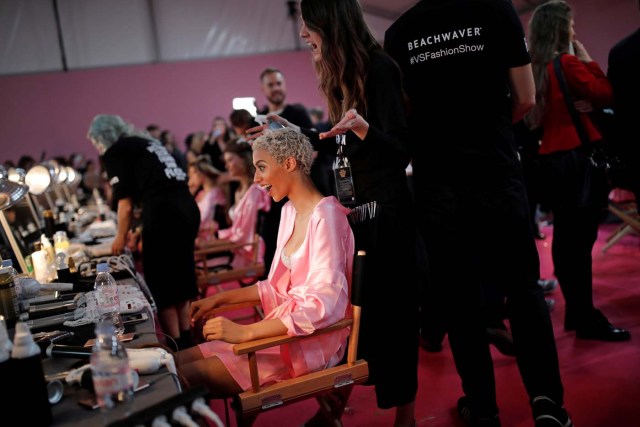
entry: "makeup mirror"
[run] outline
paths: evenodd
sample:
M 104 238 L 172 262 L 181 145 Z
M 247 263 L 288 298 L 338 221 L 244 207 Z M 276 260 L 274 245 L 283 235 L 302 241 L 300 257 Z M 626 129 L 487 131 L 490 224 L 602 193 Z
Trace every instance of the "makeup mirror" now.
M 4 174 L 0 177 L 0 220 L 4 240 L 10 247 L 13 253 L 13 257 L 19 266 L 23 273 L 28 273 L 24 255 L 26 248 L 22 248 L 17 240 L 22 240 L 21 235 L 16 225 L 16 221 L 18 209 L 17 207 L 20 201 L 24 199 L 28 191 L 28 186 L 8 180 Z M 30 209 L 27 204 L 25 213 L 26 212 L 27 217 L 31 217 Z M 37 233 L 39 236 L 39 229 Z

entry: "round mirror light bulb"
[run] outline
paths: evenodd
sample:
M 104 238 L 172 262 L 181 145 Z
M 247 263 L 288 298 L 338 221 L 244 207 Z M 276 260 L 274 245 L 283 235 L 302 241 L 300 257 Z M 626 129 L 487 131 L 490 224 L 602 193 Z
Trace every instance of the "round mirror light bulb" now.
M 51 183 L 52 179 L 49 168 L 48 168 L 43 165 L 36 165 L 31 168 L 26 174 L 25 178 L 25 182 L 29 188 L 30 192 L 35 195 L 39 195 L 43 193 L 47 190 Z

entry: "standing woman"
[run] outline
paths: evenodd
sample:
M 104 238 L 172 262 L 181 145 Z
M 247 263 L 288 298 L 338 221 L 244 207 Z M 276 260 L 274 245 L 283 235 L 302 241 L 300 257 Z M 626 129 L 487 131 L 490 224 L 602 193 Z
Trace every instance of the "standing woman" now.
M 563 1 L 551 1 L 536 8 L 529 23 L 530 49 L 536 89 L 536 105 L 529 118 L 535 126 L 542 126 L 544 132 L 539 150 L 543 176 L 546 182 L 543 191 L 553 214 L 554 222 L 552 253 L 555 272 L 565 300 L 565 331 L 576 331 L 577 338 L 607 341 L 624 341 L 630 339 L 630 332 L 612 325 L 605 315 L 594 307 L 592 291 L 592 250 L 597 237 L 600 215 L 607 202 L 607 190 L 593 186 L 587 186 L 584 182 L 596 182 L 595 179 L 586 180 L 589 164 L 584 148 L 572 119 L 554 70 L 554 60 L 559 56 L 562 71 L 570 93 L 575 101 L 587 101 L 595 107 L 604 107 L 612 104 L 612 89 L 604 73 L 580 42 L 574 39 L 574 24 L 571 7 Z M 577 113 L 590 141 L 596 144 L 601 143 L 601 136 L 586 113 Z
M 414 410 L 417 387 L 418 333 L 418 291 L 415 270 L 415 240 L 416 232 L 412 204 L 405 171 L 410 159 L 408 131 L 406 123 L 400 72 L 396 63 L 385 54 L 365 23 L 358 0 L 303 0 L 301 4 L 302 26 L 300 35 L 309 45 L 319 82 L 319 87 L 328 102 L 330 121 L 336 125 L 327 132 L 311 135 L 319 149 L 331 148 L 336 151 L 335 135 L 346 134 L 346 145 L 343 151 L 350 162 L 358 211 L 364 215 L 351 215 L 357 250 L 367 250 L 367 261 L 359 355 L 368 361 L 370 369 L 369 383 L 375 385 L 378 407 L 385 409 L 396 408 L 395 427 L 415 425 Z M 382 343 L 381 336 L 393 336 L 393 345 Z
M 187 176 L 160 142 L 134 129 L 119 116 L 111 115 L 97 115 L 92 121 L 87 135 L 102 157 L 113 191 L 113 199 L 117 206 L 118 227 L 116 237 L 112 245 L 112 254 L 117 255 L 123 254 L 127 233 L 131 225 L 134 203 L 142 203 L 142 239 L 144 243 L 142 254 L 143 273 L 157 306 L 162 331 L 172 337 L 181 349 L 191 345 L 189 304 L 198 294 L 195 275 L 194 244 L 200 220 L 198 208 L 187 186 Z

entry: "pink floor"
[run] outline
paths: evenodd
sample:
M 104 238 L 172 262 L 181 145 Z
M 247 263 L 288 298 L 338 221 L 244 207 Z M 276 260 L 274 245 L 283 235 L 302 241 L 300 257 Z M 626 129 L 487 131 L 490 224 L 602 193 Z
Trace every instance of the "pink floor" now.
M 601 226 L 598 241 L 593 251 L 594 277 L 594 301 L 615 325 L 623 326 L 632 332 L 632 340 L 625 343 L 607 343 L 592 341 L 576 340 L 573 334 L 562 330 L 564 302 L 558 288 L 552 295 L 557 302 L 552 314 L 565 390 L 566 405 L 577 427 L 640 426 L 640 413 L 637 409 L 640 403 L 640 240 L 636 234 L 627 236 L 603 254 L 601 250 L 607 237 L 617 226 L 609 224 Z M 446 339 L 443 352 L 434 354 L 420 350 L 419 373 L 419 386 L 416 415 L 418 426 L 458 427 L 462 425 L 455 412 L 456 401 L 461 395 L 460 382 L 455 370 Z M 533 425 L 526 395 L 513 358 L 504 356 L 493 349 L 499 408 L 503 427 L 529 427 Z M 342 419 L 345 426 L 393 426 L 393 411 L 377 409 L 373 387 L 357 386 L 353 392 L 346 412 Z M 317 407 L 314 399 L 284 408 L 272 410 L 260 416 L 254 425 L 286 427 L 300 425 L 315 413 Z M 551 226 L 542 229 L 549 237 L 537 243 L 541 260 L 541 276 L 547 278 L 554 277 L 551 259 Z M 224 419 L 224 406 L 218 401 L 214 401 L 211 407 Z

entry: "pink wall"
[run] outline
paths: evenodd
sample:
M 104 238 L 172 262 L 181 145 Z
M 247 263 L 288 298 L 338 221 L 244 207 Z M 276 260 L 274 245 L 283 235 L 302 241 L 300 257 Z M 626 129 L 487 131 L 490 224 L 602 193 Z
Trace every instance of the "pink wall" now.
M 289 102 L 300 102 L 308 106 L 325 105 L 316 90 L 317 84 L 309 53 L 302 51 L 239 58 L 107 68 L 79 71 L 0 77 L 0 162 L 8 159 L 16 161 L 21 154 L 32 154 L 37 160 L 44 149 L 48 158 L 80 151 L 95 159 L 97 154 L 85 137 L 88 126 L 94 115 L 101 113 L 119 114 L 140 128 L 153 122 L 173 131 L 180 143 L 190 131 L 209 129 L 211 119 L 217 115 L 229 117 L 232 98 L 242 96 L 255 96 L 260 107 L 265 102 L 260 89 L 258 75 L 265 66 L 276 66 L 283 71 L 287 79 Z M 637 28 L 640 22 L 639 0 L 575 0 L 570 2 L 574 9 L 577 35 L 593 57 L 606 70 L 607 54 L 613 44 Z M 525 27 L 531 14 L 521 16 Z
M 266 102 L 259 85 L 259 74 L 266 66 L 276 66 L 285 74 L 288 91 L 287 101 L 291 103 L 299 102 L 308 106 L 325 105 L 317 91 L 317 82 L 308 51 L 284 53 L 212 60 L 108 68 L 4 77 L 0 77 L 0 161 L 9 160 L 17 161 L 22 154 L 29 154 L 38 160 L 44 149 L 48 159 L 57 155 L 67 156 L 74 151 L 82 152 L 91 158 L 97 158 L 97 153 L 85 136 L 91 120 L 97 113 L 118 114 L 141 129 L 153 122 L 172 131 L 183 149 L 182 142 L 188 133 L 198 130 L 209 130 L 213 117 L 219 115 L 228 119 L 234 97 L 254 96 L 259 107 Z

